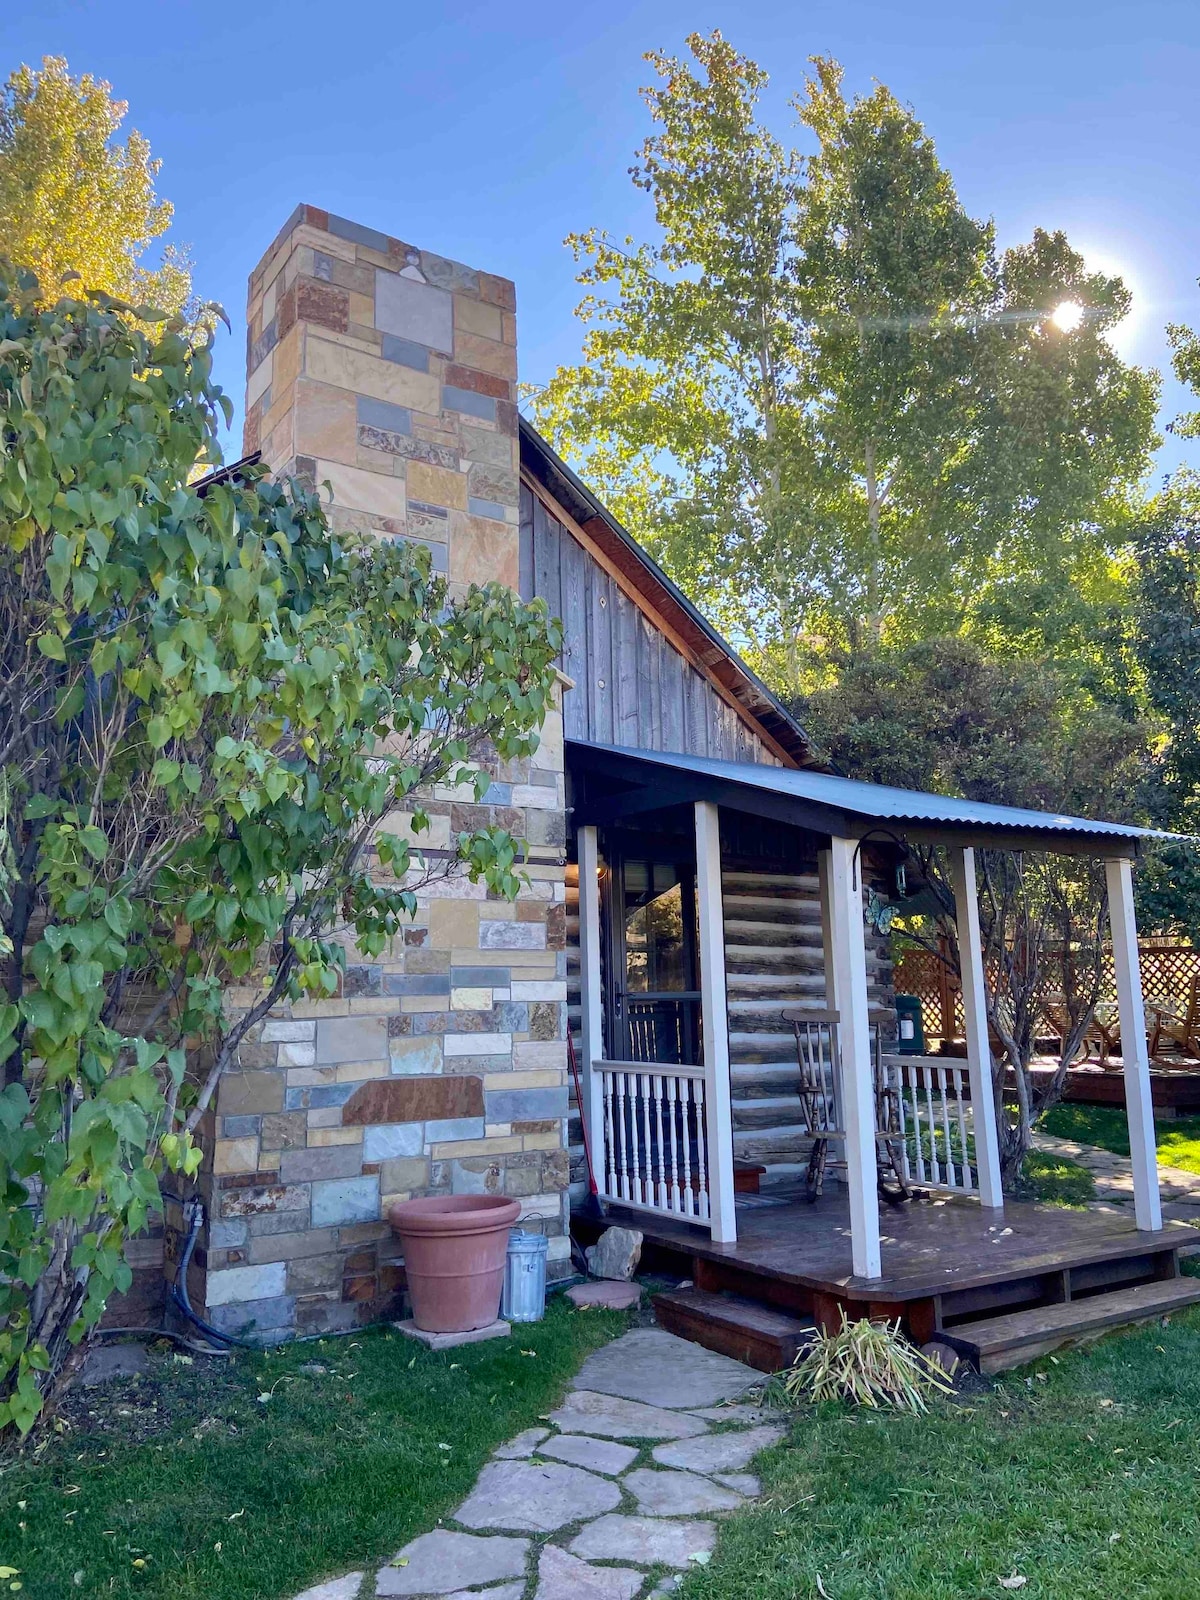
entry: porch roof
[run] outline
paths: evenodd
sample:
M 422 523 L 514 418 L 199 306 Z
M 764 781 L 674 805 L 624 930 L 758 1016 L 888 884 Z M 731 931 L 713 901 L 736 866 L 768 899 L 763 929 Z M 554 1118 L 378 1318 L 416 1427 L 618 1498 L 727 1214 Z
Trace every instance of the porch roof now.
M 659 808 L 701 799 L 842 838 L 901 837 L 919 843 L 939 842 L 1007 849 L 1030 848 L 1071 854 L 1133 856 L 1141 839 L 1181 837 L 1121 823 L 993 804 L 869 783 L 821 772 L 567 740 L 567 767 L 581 783 L 574 808 L 577 822 L 611 823 Z

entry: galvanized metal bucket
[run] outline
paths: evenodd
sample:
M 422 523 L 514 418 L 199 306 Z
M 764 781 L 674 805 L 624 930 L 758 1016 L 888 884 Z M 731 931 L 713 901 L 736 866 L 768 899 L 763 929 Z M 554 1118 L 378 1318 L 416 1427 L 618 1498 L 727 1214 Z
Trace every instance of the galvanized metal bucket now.
M 545 1312 L 548 1238 L 544 1235 L 515 1228 L 510 1230 L 500 1315 L 507 1321 L 521 1323 L 541 1320 Z

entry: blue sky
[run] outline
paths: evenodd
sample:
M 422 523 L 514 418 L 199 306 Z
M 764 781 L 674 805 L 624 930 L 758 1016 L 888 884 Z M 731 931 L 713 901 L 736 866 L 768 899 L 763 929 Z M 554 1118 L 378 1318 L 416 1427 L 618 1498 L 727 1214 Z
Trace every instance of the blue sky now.
M 161 191 L 176 203 L 174 238 L 192 247 L 199 291 L 227 305 L 236 335 L 222 335 L 218 376 L 240 403 L 246 275 L 296 202 L 304 200 L 517 280 L 522 378 L 540 382 L 579 349 L 573 262 L 560 243 L 568 231 L 594 224 L 644 233 L 646 205 L 625 174 L 648 123 L 636 90 L 650 75 L 640 56 L 648 48 L 680 49 L 687 31 L 717 27 L 772 74 L 763 116 L 785 137 L 792 117 L 786 105 L 812 53 L 837 55 L 854 91 L 881 79 L 918 111 L 972 212 L 996 219 L 1001 245 L 1025 238 L 1034 226 L 1060 227 L 1099 264 L 1124 270 L 1135 292 L 1135 315 L 1120 337 L 1125 355 L 1166 371 L 1165 321 L 1200 321 L 1200 9 L 1193 0 L 1025 0 L 962 5 L 961 0 L 738 0 L 737 5 L 677 0 L 427 4 L 256 0 L 156 0 L 12 0 L 0 10 L 0 70 L 53 52 L 110 81 L 162 160 Z M 1167 377 L 1164 417 L 1187 402 Z M 1182 458 L 1170 440 L 1159 457 L 1164 468 Z

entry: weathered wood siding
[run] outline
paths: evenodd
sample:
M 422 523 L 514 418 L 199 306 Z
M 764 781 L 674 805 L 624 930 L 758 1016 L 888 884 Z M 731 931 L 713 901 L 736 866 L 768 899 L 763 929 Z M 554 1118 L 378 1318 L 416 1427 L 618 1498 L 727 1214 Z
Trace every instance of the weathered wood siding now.
M 623 746 L 780 765 L 777 757 L 699 671 L 687 660 L 531 490 L 521 486 L 520 587 L 524 598 L 541 597 L 564 624 L 563 671 L 576 685 L 564 695 L 564 730 L 567 737 Z

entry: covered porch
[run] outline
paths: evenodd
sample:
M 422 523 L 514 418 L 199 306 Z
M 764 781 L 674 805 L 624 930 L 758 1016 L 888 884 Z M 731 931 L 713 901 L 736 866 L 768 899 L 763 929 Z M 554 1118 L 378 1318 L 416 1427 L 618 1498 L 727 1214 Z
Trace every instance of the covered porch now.
M 1172 1283 L 1174 1296 L 1198 1298 L 1178 1275 L 1176 1252 L 1191 1232 L 1162 1224 L 1131 872 L 1140 829 L 884 788 L 817 772 L 567 742 L 579 868 L 581 1108 L 598 1196 L 610 1213 L 634 1216 L 650 1244 L 695 1264 L 694 1283 L 828 1319 L 838 1307 L 892 1308 L 922 1338 L 982 1309 L 1062 1307 L 1106 1288 L 1133 1295 L 1123 1321 Z M 1014 1203 L 1002 1194 L 974 859 L 978 848 L 1043 850 L 1089 855 L 1105 862 L 1122 1039 L 1129 1041 L 1122 1074 L 1135 1178 L 1132 1219 Z M 818 975 L 778 1013 L 786 1020 L 804 1129 L 845 1173 L 842 1183 L 796 1182 L 760 1196 L 739 1195 L 731 1104 L 729 997 L 722 868 L 748 828 L 771 837 L 783 871 L 812 871 L 821 913 Z M 950 863 L 961 957 L 967 1057 L 959 1060 L 898 1055 L 888 986 L 868 983 L 867 890 L 908 842 L 942 845 Z

